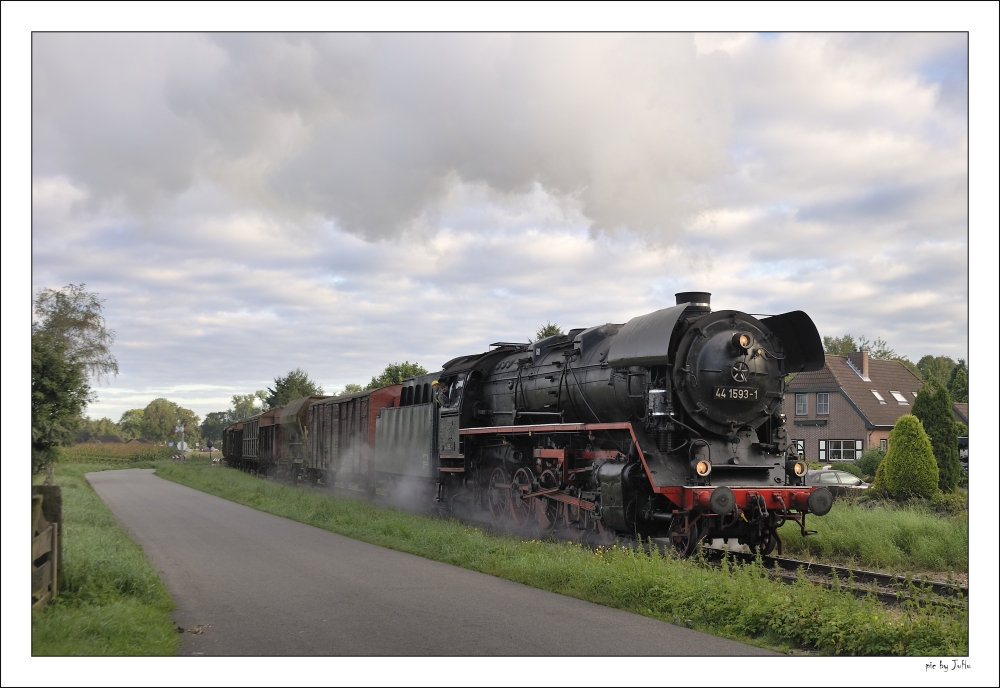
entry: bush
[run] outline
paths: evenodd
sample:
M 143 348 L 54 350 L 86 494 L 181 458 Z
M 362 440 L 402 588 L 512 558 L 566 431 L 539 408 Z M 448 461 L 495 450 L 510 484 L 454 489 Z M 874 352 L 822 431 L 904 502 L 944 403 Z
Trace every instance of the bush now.
M 939 492 L 930 500 L 930 504 L 937 512 L 945 512 L 951 514 L 960 514 L 968 510 L 968 492 L 963 489 L 957 489 L 951 492 Z
M 879 482 L 879 470 L 883 473 L 884 488 L 896 499 L 904 499 L 912 497 L 930 498 L 938 492 L 938 468 L 930 441 L 919 420 L 915 416 L 907 414 L 899 419 L 890 434 L 889 449 L 885 458 L 876 473 L 876 482 Z
M 861 468 L 854 463 L 842 463 L 837 465 L 836 469 L 847 472 L 863 480 L 868 480 L 868 477 Z
M 885 456 L 885 451 L 879 447 L 868 447 L 862 454 L 855 464 L 869 481 L 873 479 L 879 466 L 882 462 Z

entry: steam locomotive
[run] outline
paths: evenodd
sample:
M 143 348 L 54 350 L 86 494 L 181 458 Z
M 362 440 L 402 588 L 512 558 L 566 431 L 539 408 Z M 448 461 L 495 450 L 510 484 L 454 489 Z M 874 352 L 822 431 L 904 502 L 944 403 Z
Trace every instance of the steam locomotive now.
M 777 529 L 791 519 L 806 534 L 806 516 L 828 514 L 833 498 L 825 488 L 805 485 L 807 466 L 789 443 L 782 408 L 786 374 L 822 368 L 825 359 L 814 322 L 801 310 L 763 318 L 732 310 L 712 311 L 708 292 L 677 293 L 676 305 L 618 324 L 605 324 L 525 343 L 496 342 L 486 352 L 454 358 L 437 372 L 404 380 L 402 384 L 341 396 L 304 398 L 225 429 L 222 450 L 229 465 L 290 480 L 392 494 L 416 486 L 440 509 L 470 512 L 545 533 L 555 530 L 607 543 L 620 535 L 667 539 L 684 556 L 705 539 L 734 540 L 766 555 L 778 545 Z

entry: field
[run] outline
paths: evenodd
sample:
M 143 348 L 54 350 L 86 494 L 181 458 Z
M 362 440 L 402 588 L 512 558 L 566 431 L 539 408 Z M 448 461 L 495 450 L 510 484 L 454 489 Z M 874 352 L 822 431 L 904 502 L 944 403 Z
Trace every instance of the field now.
M 887 608 L 872 597 L 860 599 L 840 589 L 822 589 L 802 580 L 791 586 L 772 581 L 759 564 L 714 569 L 672 556 L 616 546 L 594 550 L 571 543 L 520 539 L 490 533 L 456 521 L 419 516 L 353 499 L 334 496 L 320 489 L 283 486 L 205 462 L 162 463 L 157 471 L 160 476 L 257 509 L 371 543 L 670 622 L 732 639 L 779 650 L 841 655 L 962 655 L 968 652 L 968 611 L 934 605 Z
M 68 464 L 98 464 L 106 468 L 117 467 L 131 467 L 137 463 L 149 463 L 170 458 L 175 452 L 172 448 L 136 442 L 120 443 L 91 443 L 87 442 L 64 447 L 59 450 L 60 456 L 57 467 Z
M 85 473 L 120 467 L 154 467 L 149 460 L 162 458 L 163 450 L 144 445 L 84 445 L 66 452 L 55 469 L 55 484 L 62 487 L 64 579 L 59 596 L 45 608 L 32 614 L 32 655 L 90 656 L 176 655 L 179 639 L 170 615 L 174 606 L 166 589 L 139 546 L 131 540 L 83 477 Z M 137 446 L 144 449 L 126 456 L 120 448 Z M 116 448 L 102 454 L 100 450 L 106 447 Z M 40 483 L 44 476 L 40 475 L 33 482 Z

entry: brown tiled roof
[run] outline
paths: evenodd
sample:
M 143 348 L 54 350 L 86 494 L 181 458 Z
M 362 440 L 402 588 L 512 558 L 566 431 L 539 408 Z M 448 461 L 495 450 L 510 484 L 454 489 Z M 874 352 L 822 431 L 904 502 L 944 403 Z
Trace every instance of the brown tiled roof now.
M 968 426 L 969 422 L 969 403 L 954 403 L 953 407 L 956 419 Z
M 921 390 L 924 383 L 899 362 L 869 359 L 869 381 L 865 381 L 848 362 L 846 356 L 826 355 L 826 365 L 819 371 L 798 373 L 789 383 L 787 393 L 806 390 L 839 389 L 844 393 L 865 419 L 868 426 L 893 426 L 900 416 L 911 412 L 915 398 L 914 393 Z M 901 393 L 908 403 L 902 405 L 891 395 L 892 390 Z M 885 403 L 881 403 L 870 390 L 878 391 Z

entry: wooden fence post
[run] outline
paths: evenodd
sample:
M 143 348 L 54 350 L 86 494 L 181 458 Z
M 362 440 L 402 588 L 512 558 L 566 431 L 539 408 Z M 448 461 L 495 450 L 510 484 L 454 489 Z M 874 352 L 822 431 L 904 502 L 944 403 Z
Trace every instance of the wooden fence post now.
M 58 594 L 58 586 L 63 579 L 61 487 L 52 485 L 32 486 L 32 606 L 33 610 L 41 608 Z

